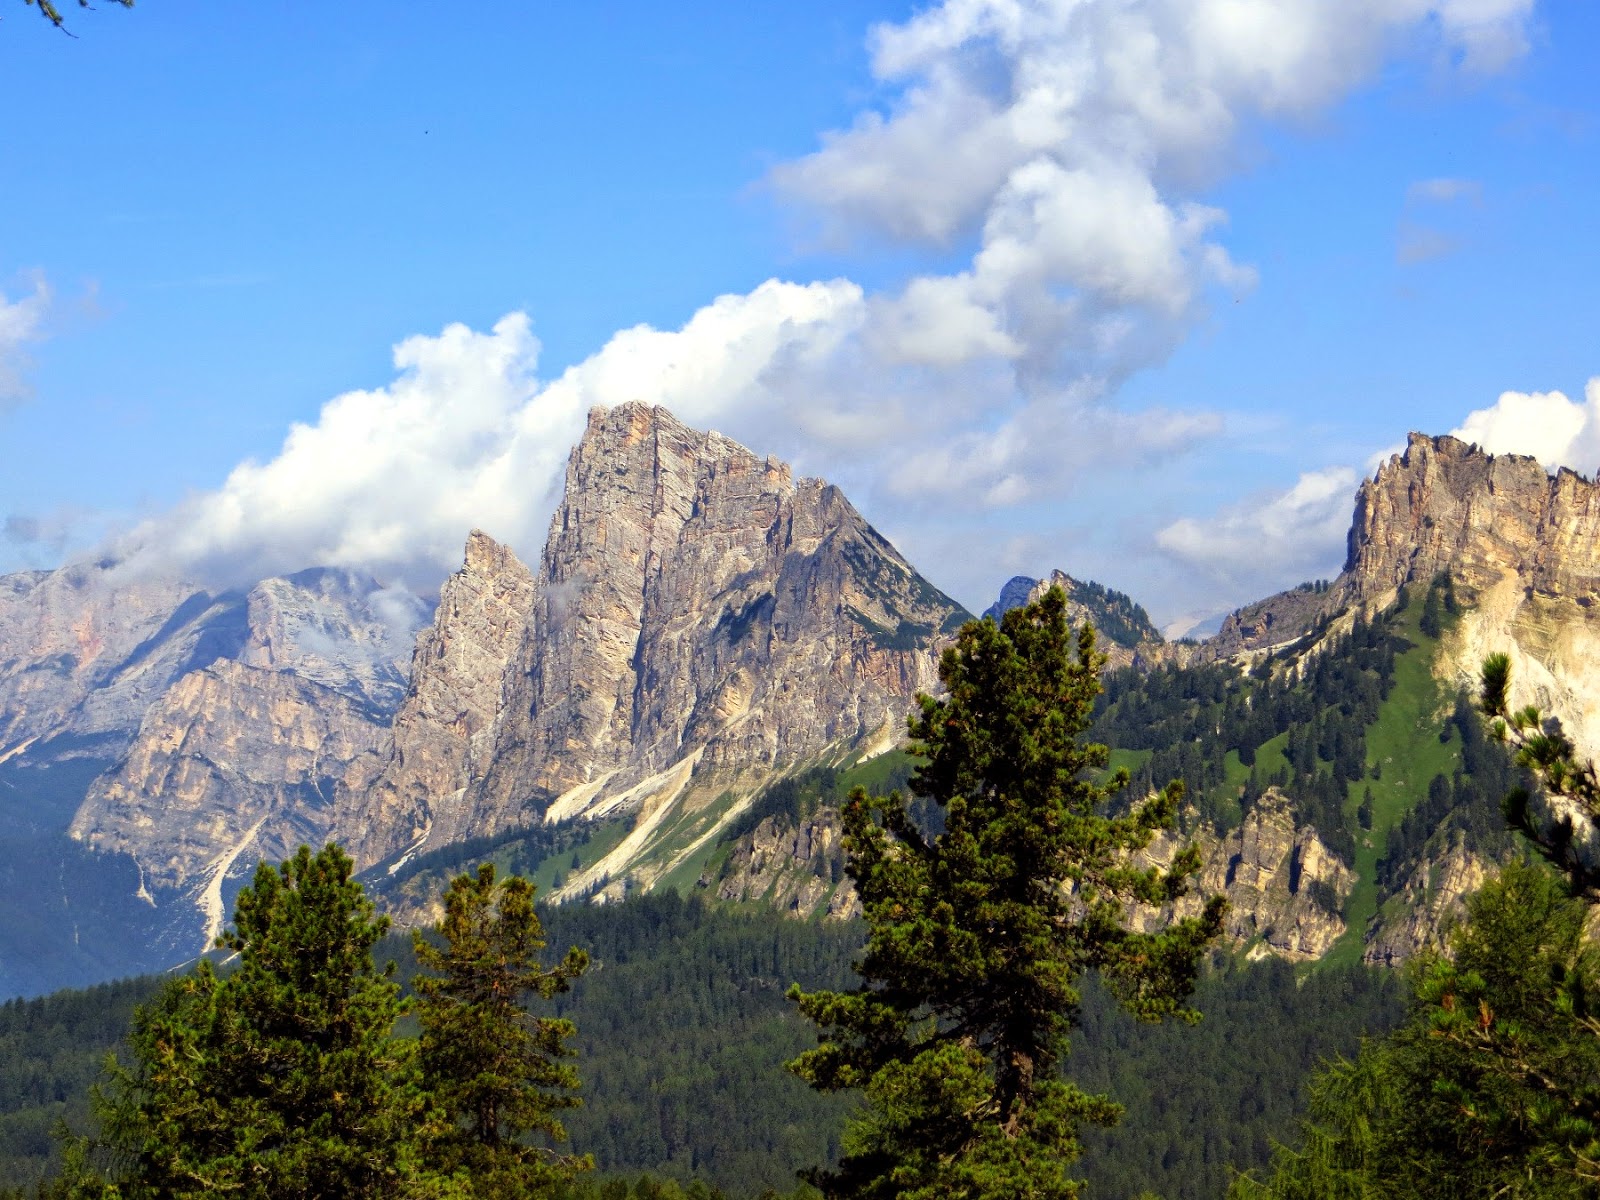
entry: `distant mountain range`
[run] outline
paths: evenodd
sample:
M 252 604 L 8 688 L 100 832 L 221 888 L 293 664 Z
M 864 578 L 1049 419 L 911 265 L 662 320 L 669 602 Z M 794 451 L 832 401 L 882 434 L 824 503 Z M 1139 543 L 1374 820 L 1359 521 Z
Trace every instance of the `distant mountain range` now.
M 421 601 L 355 572 L 318 568 L 219 594 L 173 579 L 131 578 L 114 562 L 0 577 L 0 994 L 31 993 L 171 964 L 204 949 L 253 864 L 332 837 L 347 845 L 378 895 L 404 921 L 428 917 L 441 873 L 476 853 L 535 871 L 557 900 L 604 899 L 663 886 L 776 903 L 797 912 L 852 912 L 830 802 L 843 781 L 892 782 L 906 773 L 897 746 L 914 693 L 937 688 L 936 652 L 970 615 L 926 580 L 831 486 L 642 404 L 595 411 L 568 464 L 565 495 L 535 567 L 477 530 L 429 619 Z M 1600 745 L 1600 495 L 1571 471 L 1551 478 L 1530 458 L 1488 456 L 1453 439 L 1417 436 L 1360 488 L 1344 573 L 1246 606 L 1205 641 L 1166 642 L 1133 598 L 1062 573 L 1008 581 L 991 614 L 1060 584 L 1076 618 L 1094 621 L 1120 677 L 1192 696 L 1184 712 L 1280 695 L 1261 679 L 1298 680 L 1352 630 L 1446 577 L 1453 585 L 1447 626 L 1421 637 L 1412 626 L 1396 684 L 1437 734 L 1486 650 L 1510 651 L 1523 697 L 1557 714 L 1588 752 Z M 1359 782 L 1349 777 L 1346 813 L 1310 769 L 1275 782 L 1249 775 L 1258 745 L 1238 744 L 1193 826 L 1213 855 L 1206 882 L 1235 896 L 1235 939 L 1250 952 L 1311 959 L 1349 945 L 1387 962 L 1425 943 L 1487 862 L 1486 851 L 1414 828 L 1406 836 L 1431 848 L 1425 887 L 1373 892 L 1391 829 L 1421 811 L 1427 780 L 1389 804 L 1374 830 L 1358 824 Z M 1260 742 L 1266 764 L 1298 735 L 1293 721 Z M 1394 720 L 1374 717 L 1363 733 L 1368 750 Z M 1175 747 L 1151 744 L 1136 762 L 1167 761 Z M 1315 807 L 1292 778 L 1323 796 Z

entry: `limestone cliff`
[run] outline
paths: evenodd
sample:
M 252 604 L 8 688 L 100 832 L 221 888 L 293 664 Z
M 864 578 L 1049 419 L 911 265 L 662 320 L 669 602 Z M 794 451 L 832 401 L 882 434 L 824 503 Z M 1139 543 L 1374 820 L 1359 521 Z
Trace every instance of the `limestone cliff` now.
M 1305 585 L 1238 610 L 1204 646 L 1206 657 L 1233 657 L 1261 652 L 1303 637 L 1323 620 L 1349 608 L 1374 609 L 1390 603 L 1401 586 L 1423 587 L 1442 572 L 1450 575 L 1466 613 L 1445 646 L 1439 672 L 1453 685 L 1473 687 L 1484 654 L 1505 650 L 1514 660 L 1514 704 L 1534 703 L 1561 718 L 1586 755 L 1600 754 L 1600 518 L 1600 486 L 1565 468 L 1550 476 L 1533 457 L 1489 454 L 1455 438 L 1411 433 L 1405 452 L 1391 457 L 1357 492 L 1344 572 L 1330 585 Z
M 1496 867 L 1465 848 L 1458 834 L 1442 853 L 1422 859 L 1395 896 L 1391 896 L 1366 932 L 1367 942 L 1362 958 L 1371 965 L 1397 966 L 1425 949 L 1442 948 L 1449 926 L 1465 913 L 1465 898 L 1481 887 Z
M 734 846 L 719 880 L 714 881 L 719 899 L 742 902 L 760 901 L 804 919 L 820 913 L 827 919 L 847 919 L 861 916 L 861 904 L 850 880 L 843 873 L 842 827 L 837 809 L 824 808 L 798 824 L 768 816 Z
M 898 730 L 913 693 L 936 686 L 934 646 L 967 615 L 917 574 L 831 484 L 794 477 L 787 465 L 751 452 L 719 434 L 694 431 L 655 406 L 629 404 L 592 411 L 586 432 L 569 459 L 565 491 L 533 582 L 532 602 L 520 640 L 496 640 L 494 653 L 509 647 L 492 727 L 483 733 L 485 751 L 412 771 L 397 754 L 384 778 L 385 796 L 425 797 L 423 809 L 387 800 L 368 809 L 361 862 L 378 862 L 418 840 L 497 833 L 534 823 L 626 808 L 667 821 L 655 797 L 689 791 L 695 778 L 762 774 L 831 746 Z M 474 637 L 443 607 L 431 636 L 441 642 Z M 430 664 L 419 658 L 411 693 L 421 695 Z M 606 868 L 615 879 L 624 862 Z
M 420 635 L 412 659 L 410 686 L 396 716 L 378 778 L 345 791 L 336 820 L 346 846 L 359 863 L 374 862 L 432 831 L 436 845 L 473 836 L 470 805 L 462 803 L 468 782 L 485 776 L 492 754 L 495 721 L 500 714 L 502 679 L 527 630 L 534 599 L 534 577 L 509 549 L 477 529 L 468 538 L 463 566 L 444 583 L 433 624 Z
M 63 735 L 121 746 L 136 730 L 145 708 L 171 683 L 215 647 L 235 646 L 241 597 L 229 594 L 214 596 L 181 581 L 127 580 L 105 565 L 84 565 L 0 576 L 0 758 L 25 752 L 28 747 Z
M 139 716 L 135 731 L 109 768 L 93 781 L 69 828 L 70 836 L 96 851 L 129 855 L 138 865 L 150 900 L 163 902 L 179 891 L 200 902 L 209 926 L 221 915 L 223 882 L 231 869 L 240 874 L 260 858 L 281 858 L 303 841 L 317 843 L 330 836 L 336 789 L 354 787 L 371 773 L 401 687 L 399 651 L 409 638 L 404 597 L 386 596 L 370 578 L 342 571 L 314 570 L 262 582 L 231 606 L 239 621 L 227 640 L 194 638 L 187 653 L 194 665 L 155 694 Z
M 146 888 L 153 893 L 182 889 L 197 892 L 212 936 L 222 916 L 222 885 L 231 867 L 287 857 L 303 842 L 315 845 L 327 840 L 335 789 L 352 782 L 359 758 L 376 752 L 383 730 L 351 697 L 290 672 L 266 670 L 222 659 L 184 676 L 148 710 L 133 744 L 116 766 L 95 781 L 71 828 L 71 835 L 97 851 L 127 854 L 140 865 Z
M 1207 896 L 1224 893 L 1230 901 L 1224 933 L 1235 946 L 1249 946 L 1253 955 L 1269 954 L 1295 961 L 1310 961 L 1324 955 L 1347 929 L 1339 910 L 1355 883 L 1354 873 L 1328 849 L 1311 826 L 1297 827 L 1285 796 L 1269 788 L 1239 826 L 1220 837 L 1206 829 L 1198 838 L 1205 864 L 1189 895 L 1161 909 L 1138 908 L 1133 914 L 1136 926 L 1150 931 L 1174 919 L 1198 914 Z M 1166 867 L 1181 843 L 1179 839 L 1165 835 L 1154 841 L 1140 859 Z

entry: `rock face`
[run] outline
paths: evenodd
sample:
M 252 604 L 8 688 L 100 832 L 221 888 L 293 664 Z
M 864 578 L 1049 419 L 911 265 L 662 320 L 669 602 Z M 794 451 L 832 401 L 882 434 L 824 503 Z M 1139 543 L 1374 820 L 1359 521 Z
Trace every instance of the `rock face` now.
M 936 686 L 934 646 L 968 615 L 919 576 L 831 484 L 794 477 L 785 463 L 759 457 L 721 435 L 691 430 L 659 407 L 627 404 L 591 413 L 586 433 L 569 460 L 564 500 L 554 517 L 520 638 L 509 635 L 524 592 L 522 583 L 507 584 L 504 629 L 442 605 L 428 644 L 483 646 L 484 662 L 507 649 L 492 723 L 463 718 L 457 753 L 418 754 L 415 746 L 443 746 L 437 726 L 454 718 L 449 710 L 424 718 L 422 698 L 449 666 L 420 652 L 405 713 L 412 727 L 383 774 L 382 801 L 364 808 L 360 862 L 377 863 L 425 837 L 487 836 L 541 821 L 567 819 L 625 804 L 636 809 L 662 788 L 722 774 L 758 772 L 899 727 L 913 694 Z M 481 596 L 485 584 L 470 563 L 458 580 Z
M 1401 586 L 1424 587 L 1441 573 L 1449 573 L 1466 611 L 1445 646 L 1441 672 L 1452 686 L 1474 687 L 1483 656 L 1496 650 L 1512 655 L 1514 705 L 1533 703 L 1560 718 L 1586 755 L 1600 752 L 1600 486 L 1564 468 L 1551 477 L 1533 457 L 1490 454 L 1452 437 L 1411 433 L 1405 453 L 1391 457 L 1358 491 L 1344 570 L 1331 585 L 1305 585 L 1238 610 L 1227 619 L 1221 632 L 1202 646 L 1203 658 L 1229 658 L 1259 653 L 1306 636 L 1324 619 L 1349 608 L 1373 609 L 1389 604 Z
M 1313 584 L 1303 584 L 1237 610 L 1226 617 L 1218 633 L 1203 644 L 1201 657 L 1214 660 L 1270 651 L 1301 638 L 1335 608 L 1330 588 Z
M 1148 932 L 1174 920 L 1198 914 L 1207 896 L 1224 893 L 1229 901 L 1225 933 L 1234 946 L 1251 946 L 1253 955 L 1270 954 L 1298 962 L 1321 958 L 1348 928 L 1339 912 L 1355 881 L 1354 873 L 1325 846 L 1312 826 L 1297 827 L 1286 799 L 1275 789 L 1268 789 L 1238 828 L 1219 838 L 1208 830 L 1198 838 L 1205 864 L 1190 894 L 1163 909 L 1136 909 L 1135 924 Z M 1148 862 L 1166 867 L 1180 845 L 1178 839 L 1162 836 L 1141 857 Z
M 1450 924 L 1465 914 L 1465 898 L 1480 888 L 1497 867 L 1463 847 L 1459 835 L 1440 857 L 1420 862 L 1396 897 L 1391 898 L 1368 931 L 1368 942 L 1363 954 L 1364 961 L 1372 965 L 1396 966 L 1426 949 L 1443 947 Z
M 764 818 L 750 834 L 737 843 L 716 886 L 719 899 L 743 902 L 759 901 L 806 919 L 820 913 L 827 919 L 841 920 L 861 916 L 861 904 L 851 882 L 843 873 L 842 826 L 837 810 L 825 808 L 798 824 L 771 817 Z
M 1036 601 L 1052 587 L 1060 587 L 1066 596 L 1068 620 L 1074 627 L 1087 620 L 1094 625 L 1099 636 L 1099 650 L 1107 655 L 1107 665 L 1113 669 L 1130 665 L 1140 660 L 1160 655 L 1165 648 L 1162 636 L 1141 606 L 1124 594 L 1096 583 L 1079 581 L 1059 570 L 1053 570 L 1045 579 L 1015 576 L 1004 585 L 996 602 L 983 615 L 998 620 L 1007 611 Z
M 0 577 L 0 756 L 23 753 L 27 746 L 62 736 L 123 744 L 137 727 L 145 708 L 174 680 L 214 650 L 236 647 L 242 596 L 214 596 L 178 581 L 123 581 L 103 566 L 76 565 L 53 571 L 27 572 Z
M 444 583 L 433 624 L 419 636 L 412 661 L 410 686 L 397 712 L 378 778 L 345 789 L 337 822 L 349 852 L 361 863 L 374 862 L 432 832 L 437 845 L 473 836 L 471 806 L 463 802 L 468 781 L 483 779 L 491 762 L 504 673 L 528 631 L 534 600 L 534 577 L 509 549 L 477 529 L 468 538 L 463 566 Z
M 1367 600 L 1410 582 L 1426 582 L 1445 571 L 1470 594 L 1492 588 L 1512 574 L 1536 592 L 1592 601 L 1600 594 L 1600 488 L 1564 467 L 1552 478 L 1533 457 L 1488 454 L 1453 437 L 1432 438 L 1413 432 L 1403 455 L 1393 457 L 1358 492 L 1341 591 Z
M 233 650 L 181 675 L 149 703 L 125 752 L 93 782 L 69 829 L 71 836 L 97 851 L 126 854 L 138 863 L 149 889 L 190 889 L 219 881 L 235 861 L 284 856 L 302 841 L 321 842 L 330 833 L 335 789 L 352 783 L 375 756 L 403 687 L 397 658 L 409 631 L 395 625 L 374 581 L 343 571 L 314 570 L 257 584 L 233 609 L 242 616 Z

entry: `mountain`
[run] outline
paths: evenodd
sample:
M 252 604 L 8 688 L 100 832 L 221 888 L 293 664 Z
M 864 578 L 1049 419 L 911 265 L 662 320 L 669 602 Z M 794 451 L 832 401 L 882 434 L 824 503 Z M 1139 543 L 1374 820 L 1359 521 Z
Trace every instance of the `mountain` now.
M 373 760 L 405 687 L 404 662 L 419 602 L 358 573 L 323 568 L 263 581 L 246 590 L 215 593 L 182 582 L 124 578 L 114 563 L 11 576 L 0 581 L 0 715 L 6 739 L 0 754 L 0 887 L 15 934 L 0 941 L 0 988 L 30 990 L 164 965 L 203 950 L 241 876 L 259 857 L 280 857 L 301 841 L 326 838 L 334 788 L 364 760 Z
M 652 885 L 716 835 L 773 776 L 815 757 L 895 743 L 913 694 L 936 686 L 935 649 L 969 615 L 920 576 L 832 485 L 804 477 L 715 433 L 694 431 L 657 406 L 627 404 L 593 413 L 568 465 L 565 490 L 537 571 L 530 575 L 510 552 L 475 533 L 463 569 L 447 583 L 433 627 L 418 646 L 410 689 L 396 720 L 392 751 L 375 785 L 351 799 L 336 821 L 363 867 L 470 837 L 489 838 L 544 824 L 622 817 L 634 822 L 624 842 L 567 883 L 566 894 Z
M 936 653 L 969 615 L 924 579 L 832 486 L 643 404 L 594 411 L 569 461 L 564 495 L 535 566 L 477 530 L 425 626 L 420 602 L 358 573 L 320 568 L 223 592 L 94 563 L 0 578 L 0 898 L 14 919 L 0 942 L 0 988 L 26 990 L 160 965 L 200 950 L 253 863 L 329 837 L 344 841 L 398 919 L 426 919 L 446 873 L 484 854 L 533 873 L 558 901 L 702 887 L 727 900 L 760 900 L 800 915 L 853 913 L 835 807 L 850 786 L 902 787 L 912 764 L 895 748 L 915 693 L 937 690 Z M 1345 571 L 1236 610 L 1205 643 L 1166 643 L 1132 598 L 1061 572 L 1008 581 L 990 615 L 1062 585 L 1075 618 L 1095 621 L 1111 661 L 1097 736 L 1116 747 L 1141 788 L 1179 775 L 1190 783 L 1192 829 L 1210 855 L 1204 884 L 1231 896 L 1234 943 L 1254 954 L 1396 962 L 1430 942 L 1506 846 L 1493 795 L 1513 778 L 1455 699 L 1489 649 L 1513 653 L 1518 701 L 1553 711 L 1588 751 L 1596 744 L 1600 498 L 1586 478 L 1417 433 L 1358 493 Z
M 1499 649 L 1512 654 L 1517 704 L 1532 702 L 1561 718 L 1587 755 L 1600 752 L 1600 687 L 1594 672 L 1600 661 L 1600 615 L 1593 609 L 1600 592 L 1600 487 L 1565 467 L 1551 476 L 1533 457 L 1490 454 L 1451 436 L 1432 437 L 1413 432 L 1403 453 L 1391 457 L 1357 492 L 1345 568 L 1332 584 L 1304 585 L 1236 611 L 1207 647 L 1213 657 L 1248 656 L 1305 638 L 1320 621 L 1353 609 L 1369 611 L 1393 601 L 1401 587 L 1424 587 L 1441 575 L 1450 577 L 1465 615 L 1446 649 L 1444 671 L 1461 684 L 1473 684 L 1484 654 Z
M 1059 570 L 1054 570 L 1042 579 L 1016 575 L 1003 586 L 997 600 L 982 615 L 998 620 L 1005 612 L 1037 600 L 1052 587 L 1060 587 L 1066 596 L 1068 620 L 1075 625 L 1088 621 L 1094 625 L 1100 639 L 1100 647 L 1112 667 L 1131 665 L 1141 653 L 1148 653 L 1163 645 L 1164 638 L 1141 605 L 1125 594 L 1091 581 L 1080 581 Z
M 1530 457 L 1491 456 L 1454 438 L 1412 434 L 1405 452 L 1387 461 L 1356 495 L 1347 563 L 1338 579 L 1307 583 L 1231 613 L 1217 635 L 1196 646 L 1165 645 L 1129 619 L 1132 601 L 1061 573 L 1009 581 L 988 616 L 1029 601 L 1053 583 L 1066 589 L 1075 618 L 1095 621 L 1112 656 L 1106 695 L 1093 736 L 1117 748 L 1138 789 L 1184 778 L 1193 805 L 1187 831 L 1206 852 L 1199 888 L 1230 897 L 1229 939 L 1252 955 L 1394 964 L 1439 941 L 1469 894 L 1515 845 L 1498 812 L 1498 800 L 1518 780 L 1502 749 L 1486 740 L 1469 700 L 1484 654 L 1505 649 L 1514 657 L 1515 699 L 1555 713 L 1590 753 L 1596 741 L 1600 618 L 1593 606 L 1600 577 L 1600 501 L 1595 484 L 1567 470 L 1551 476 Z M 721 895 L 765 898 L 804 913 L 849 908 L 836 890 L 819 885 L 839 871 L 835 816 L 826 799 L 771 815 L 739 842 L 720 869 Z M 1160 924 L 1172 911 L 1138 913 L 1141 924 Z

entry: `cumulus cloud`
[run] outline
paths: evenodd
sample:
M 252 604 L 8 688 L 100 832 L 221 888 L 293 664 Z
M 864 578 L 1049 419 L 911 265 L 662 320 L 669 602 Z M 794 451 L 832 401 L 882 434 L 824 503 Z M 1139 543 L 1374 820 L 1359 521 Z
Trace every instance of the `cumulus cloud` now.
M 30 278 L 31 293 L 12 301 L 5 292 L 0 291 L 0 404 L 27 395 L 23 374 L 27 364 L 25 346 L 42 338 L 44 317 L 51 301 L 51 292 L 42 274 Z
M 1340 568 L 1359 475 L 1352 468 L 1336 466 L 1302 474 L 1292 488 L 1263 492 L 1207 518 L 1181 518 L 1158 531 L 1156 544 L 1172 557 L 1218 580 L 1236 586 L 1252 585 L 1262 592 L 1295 576 L 1330 576 Z
M 1217 413 L 1118 407 L 1119 384 L 1172 352 L 1217 295 L 1248 292 L 1256 274 L 1226 247 L 1227 214 L 1203 199 L 1242 159 L 1241 130 L 1323 111 L 1365 82 L 1390 53 L 1438 53 L 1472 70 L 1491 70 L 1519 52 L 1533 0 L 944 0 L 870 32 L 870 53 L 885 102 L 821 137 L 817 151 L 771 171 L 769 186 L 835 241 L 888 240 L 955 268 L 923 269 L 873 293 L 848 280 L 766 284 L 709 302 L 677 329 L 626 328 L 586 361 L 542 380 L 528 318 L 514 313 L 485 334 L 458 327 L 400 344 L 393 383 L 330 400 L 315 423 L 295 427 L 271 462 L 241 464 L 220 488 L 141 528 L 123 547 L 132 560 L 256 572 L 330 561 L 419 576 L 454 565 L 466 530 L 476 524 L 536 555 L 567 451 L 590 405 L 645 399 L 842 482 L 912 542 L 963 512 L 1059 500 L 1087 474 L 1136 493 L 1139 469 L 1180 456 L 1224 426 Z M 1235 556 L 1248 530 L 1275 530 L 1303 562 L 1295 530 L 1326 540 L 1317 475 L 1272 505 L 1258 500 L 1212 522 L 1180 522 L 1163 534 L 1168 552 Z M 971 597 L 980 588 L 958 561 L 944 578 Z
M 1452 435 L 1495 454 L 1505 453 L 1531 455 L 1552 472 L 1562 465 L 1592 475 L 1600 465 L 1600 377 L 1589 379 L 1582 403 L 1571 400 L 1561 391 L 1527 393 L 1504 391 L 1493 406 L 1471 412 L 1461 426 L 1451 431 Z

